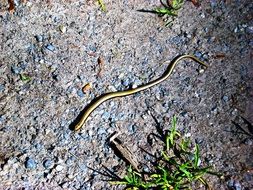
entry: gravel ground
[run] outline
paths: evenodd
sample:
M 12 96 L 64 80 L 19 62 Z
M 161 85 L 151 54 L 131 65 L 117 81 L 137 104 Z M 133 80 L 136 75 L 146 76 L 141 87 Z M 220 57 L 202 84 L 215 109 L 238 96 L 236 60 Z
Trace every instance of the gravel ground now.
M 99 173 L 104 166 L 116 172 L 124 170 L 124 161 L 117 157 L 106 141 L 114 131 L 121 131 L 120 137 L 141 162 L 143 159 L 140 147 L 148 150 L 152 149 L 147 142 L 147 135 L 156 132 L 154 116 L 161 125 L 169 129 L 172 116 L 177 114 L 178 122 L 178 129 L 200 145 L 203 162 L 213 165 L 215 170 L 223 173 L 225 177 L 222 181 L 216 177 L 206 177 L 214 189 L 231 189 L 240 190 L 253 189 L 253 136 L 242 134 L 238 126 L 248 129 L 244 119 L 253 124 L 253 65 L 252 61 L 253 31 L 253 5 L 250 0 L 225 1 L 211 0 L 202 2 L 200 7 L 196 8 L 191 2 L 186 3 L 170 27 L 165 27 L 165 19 L 149 13 L 136 12 L 140 9 L 151 9 L 161 4 L 156 0 L 145 0 L 105 1 L 107 12 L 102 12 L 94 1 L 31 1 L 23 2 L 16 0 L 16 11 L 12 15 L 7 11 L 8 5 L 7 1 L 0 1 L 0 42 L 1 46 L 0 65 L 0 189 L 122 189 L 106 183 L 104 176 Z M 71 131 L 69 127 L 81 111 L 93 98 L 106 92 L 127 89 L 135 85 L 141 85 L 160 76 L 166 68 L 166 64 L 176 56 L 184 53 L 193 54 L 208 64 L 209 68 L 205 71 L 190 59 L 178 65 L 173 74 L 167 81 L 153 88 L 131 96 L 111 100 L 103 104 L 93 112 L 84 128 L 78 132 Z M 86 85 L 91 83 L 91 89 Z

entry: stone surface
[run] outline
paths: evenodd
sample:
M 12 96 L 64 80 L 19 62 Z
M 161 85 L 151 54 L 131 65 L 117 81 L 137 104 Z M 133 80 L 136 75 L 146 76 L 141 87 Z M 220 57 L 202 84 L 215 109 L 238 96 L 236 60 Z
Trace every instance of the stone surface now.
M 253 124 L 252 80 L 253 73 L 252 58 L 252 1 L 202 1 L 198 9 L 188 0 L 168 28 L 163 21 L 172 19 L 148 13 L 138 12 L 139 8 L 150 10 L 160 5 L 160 1 L 129 1 L 104 1 L 107 7 L 107 12 L 101 11 L 95 1 L 30 1 L 15 1 L 16 7 L 14 14 L 8 13 L 8 1 L 0 1 L 0 129 L 0 158 L 4 155 L 0 170 L 0 189 L 121 189 L 101 180 L 102 176 L 98 173 L 106 164 L 109 169 L 118 166 L 124 166 L 124 162 L 114 153 L 106 141 L 114 131 L 121 132 L 120 138 L 141 161 L 149 162 L 151 158 L 143 156 L 139 148 L 144 147 L 157 154 L 150 146 L 158 147 L 156 139 L 151 139 L 149 145 L 147 138 L 151 132 L 157 134 L 156 126 L 160 124 L 165 130 L 169 130 L 172 116 L 178 116 L 178 128 L 187 136 L 199 144 L 201 152 L 201 164 L 213 164 L 217 171 L 225 173 L 225 181 L 214 177 L 208 179 L 215 189 L 227 189 L 229 183 L 233 189 L 253 189 L 251 176 L 249 168 L 252 168 L 252 138 L 238 131 L 237 123 L 245 127 L 239 120 L 240 116 Z M 170 61 L 184 53 L 193 54 L 210 66 L 206 70 L 188 59 L 179 63 L 170 77 L 162 83 L 145 91 L 126 97 L 113 99 L 101 105 L 91 114 L 83 128 L 77 132 L 70 131 L 69 127 L 81 111 L 96 97 L 107 92 L 135 88 L 161 76 Z M 92 83 L 92 89 L 83 94 L 82 89 L 86 83 Z M 31 77 L 30 81 L 21 80 L 21 75 Z M 98 64 L 98 57 L 103 57 L 103 65 Z

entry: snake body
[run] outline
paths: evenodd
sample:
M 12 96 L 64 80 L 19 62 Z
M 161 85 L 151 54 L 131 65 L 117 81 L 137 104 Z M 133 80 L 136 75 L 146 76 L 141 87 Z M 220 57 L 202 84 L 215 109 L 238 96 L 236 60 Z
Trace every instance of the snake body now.
M 85 109 L 81 118 L 74 128 L 75 131 L 79 130 L 84 124 L 89 116 L 99 105 L 108 100 L 114 98 L 118 97 L 122 97 L 134 94 L 135 93 L 145 90 L 154 86 L 162 82 L 168 78 L 170 76 L 178 62 L 184 59 L 188 58 L 193 60 L 201 65 L 205 67 L 209 67 L 207 65 L 198 59 L 194 56 L 190 55 L 181 55 L 174 59 L 168 66 L 166 70 L 161 77 L 157 78 L 157 79 L 146 84 L 138 87 L 136 88 L 130 89 L 123 91 L 112 92 L 104 94 L 99 97 L 89 104 Z

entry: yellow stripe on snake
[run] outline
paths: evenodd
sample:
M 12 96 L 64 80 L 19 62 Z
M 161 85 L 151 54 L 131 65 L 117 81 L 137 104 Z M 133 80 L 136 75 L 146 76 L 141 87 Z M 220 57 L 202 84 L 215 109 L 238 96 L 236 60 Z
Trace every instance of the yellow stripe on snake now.
M 176 57 L 168 66 L 166 70 L 161 77 L 157 78 L 157 79 L 146 84 L 142 86 L 140 86 L 136 88 L 130 89 L 123 91 L 112 92 L 104 94 L 99 97 L 90 103 L 85 109 L 80 119 L 76 125 L 74 126 L 74 130 L 76 131 L 80 129 L 84 124 L 89 116 L 99 105 L 108 100 L 114 98 L 118 97 L 122 97 L 134 94 L 135 93 L 145 90 L 154 86 L 162 82 L 168 78 L 170 76 L 178 62 L 184 59 L 188 58 L 193 60 L 201 65 L 205 67 L 209 67 L 207 65 L 195 57 L 191 55 L 183 55 Z

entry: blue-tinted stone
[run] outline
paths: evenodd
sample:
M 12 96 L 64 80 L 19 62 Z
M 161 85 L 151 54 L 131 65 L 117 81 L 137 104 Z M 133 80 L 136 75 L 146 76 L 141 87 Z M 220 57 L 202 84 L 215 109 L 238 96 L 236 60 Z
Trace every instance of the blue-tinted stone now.
M 47 46 L 46 44 L 46 49 L 48 49 L 48 50 L 53 52 L 55 49 L 55 48 L 52 44 L 48 44 Z
M 26 162 L 25 160 L 25 167 L 28 169 L 35 169 L 37 165 L 34 159 L 30 158 L 27 158 Z
M 46 160 L 43 162 L 43 166 L 47 169 L 51 167 L 53 163 L 52 160 L 48 160 L 50 159 Z

